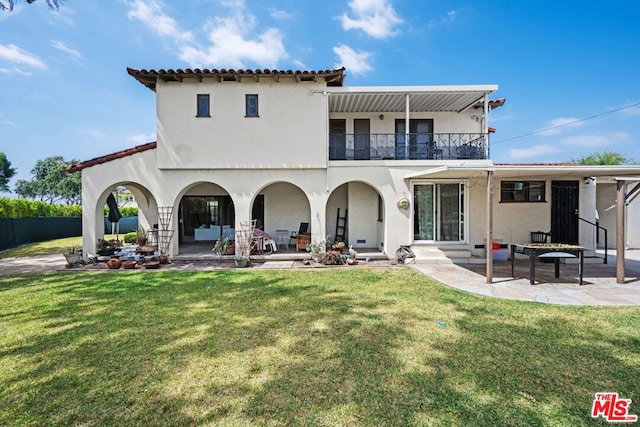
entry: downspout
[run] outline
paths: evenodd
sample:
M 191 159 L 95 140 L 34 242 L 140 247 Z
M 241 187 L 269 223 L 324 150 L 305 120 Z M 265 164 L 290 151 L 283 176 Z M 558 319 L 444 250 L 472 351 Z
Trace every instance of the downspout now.
M 489 109 L 488 100 L 488 96 L 485 92 L 483 106 L 482 131 L 486 137 L 486 158 L 489 159 L 490 157 L 489 133 L 488 130 L 488 119 Z
M 409 112 L 410 105 L 410 96 L 408 92 L 405 95 L 405 157 L 403 158 L 408 159 L 409 157 L 409 139 L 410 111 Z
M 325 134 L 326 138 L 325 145 L 325 160 L 326 182 L 326 192 L 329 193 L 330 186 L 329 177 L 329 148 L 330 136 L 329 134 L 330 128 L 329 124 L 330 104 L 329 100 L 330 94 L 329 92 L 323 92 L 326 96 L 326 116 L 325 127 L 326 125 L 325 131 L 326 130 Z

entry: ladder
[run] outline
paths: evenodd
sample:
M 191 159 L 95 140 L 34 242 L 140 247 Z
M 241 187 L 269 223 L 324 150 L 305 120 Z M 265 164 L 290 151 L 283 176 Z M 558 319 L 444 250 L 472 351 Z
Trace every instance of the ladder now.
M 344 209 L 344 216 L 340 216 L 340 208 L 337 209 L 336 228 L 334 238 L 335 242 L 345 242 L 345 237 L 347 230 L 347 219 L 348 209 Z

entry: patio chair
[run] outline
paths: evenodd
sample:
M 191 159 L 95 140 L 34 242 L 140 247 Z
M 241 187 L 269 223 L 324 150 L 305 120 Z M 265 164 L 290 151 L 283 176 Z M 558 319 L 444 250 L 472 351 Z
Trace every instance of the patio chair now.
M 289 245 L 296 245 L 297 248 L 298 235 L 306 235 L 310 233 L 308 231 L 309 227 L 309 223 L 307 222 L 302 222 L 301 221 L 300 226 L 298 231 L 292 231 L 290 237 Z
M 550 232 L 537 231 L 529 233 L 531 234 L 531 243 L 548 243 L 548 239 L 550 238 L 551 234 Z
M 311 243 L 311 235 L 309 234 L 298 234 L 296 240 L 296 251 L 302 250 L 306 250 Z

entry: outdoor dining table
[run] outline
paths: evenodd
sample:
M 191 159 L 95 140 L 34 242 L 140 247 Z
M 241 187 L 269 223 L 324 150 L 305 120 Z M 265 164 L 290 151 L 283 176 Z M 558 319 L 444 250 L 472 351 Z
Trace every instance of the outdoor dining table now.
M 559 278 L 560 264 L 560 258 L 579 258 L 579 284 L 583 285 L 584 255 L 584 247 L 576 245 L 557 243 L 530 243 L 526 244 L 511 244 L 511 275 L 515 278 L 515 254 L 518 253 L 529 256 L 529 268 L 530 284 L 535 285 L 535 276 L 536 258 L 549 259 L 553 259 L 555 264 L 554 268 L 555 278 Z

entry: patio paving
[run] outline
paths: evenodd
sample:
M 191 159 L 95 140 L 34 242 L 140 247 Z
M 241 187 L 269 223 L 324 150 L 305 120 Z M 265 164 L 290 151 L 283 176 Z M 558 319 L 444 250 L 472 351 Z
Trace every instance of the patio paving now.
M 584 285 L 578 285 L 578 266 L 574 264 L 562 264 L 560 271 L 560 279 L 555 279 L 553 272 L 553 264 L 537 263 L 536 273 L 537 285 L 530 285 L 528 277 L 528 261 L 523 259 L 516 262 L 516 278 L 511 278 L 510 262 L 494 262 L 494 283 L 487 285 L 484 264 L 411 264 L 412 268 L 429 276 L 447 286 L 475 294 L 493 297 L 555 304 L 576 305 L 640 305 L 640 250 L 626 250 L 625 254 L 626 274 L 626 284 L 616 284 L 616 270 L 615 251 L 610 251 L 609 264 L 585 264 Z M 46 255 L 27 258 L 10 258 L 0 260 L 0 275 L 32 273 L 55 271 L 70 271 L 75 269 L 65 268 L 65 259 L 60 255 Z M 206 260 L 175 261 L 159 270 L 214 270 L 233 267 L 232 261 L 222 264 L 212 261 L 212 254 L 206 253 Z M 260 262 L 255 262 L 252 268 L 310 268 L 298 260 L 270 258 Z M 393 264 L 387 260 L 373 259 L 368 262 L 360 261 L 359 266 L 389 267 Z M 77 270 L 106 269 L 104 265 Z
M 554 265 L 536 262 L 536 285 L 531 285 L 529 281 L 529 264 L 527 259 L 516 259 L 516 278 L 511 277 L 511 262 L 494 262 L 493 283 L 486 284 L 486 268 L 484 264 L 448 264 L 432 265 L 420 264 L 412 265 L 415 269 L 450 287 L 480 295 L 509 299 L 568 305 L 640 305 L 640 250 L 626 250 L 625 255 L 625 264 L 626 276 L 624 284 L 616 284 L 616 266 L 615 251 L 610 251 L 608 263 L 584 264 L 584 285 L 579 285 L 578 264 L 562 264 L 560 268 L 560 278 L 554 278 Z

